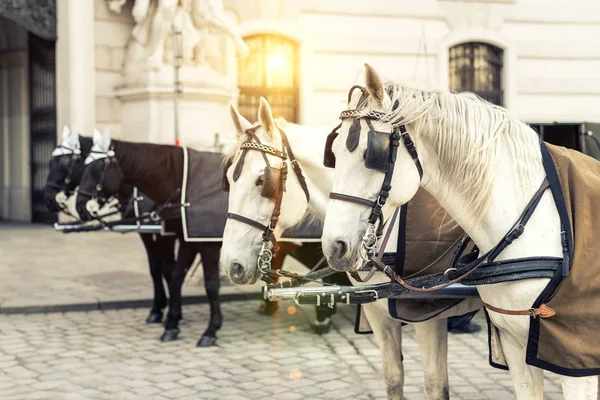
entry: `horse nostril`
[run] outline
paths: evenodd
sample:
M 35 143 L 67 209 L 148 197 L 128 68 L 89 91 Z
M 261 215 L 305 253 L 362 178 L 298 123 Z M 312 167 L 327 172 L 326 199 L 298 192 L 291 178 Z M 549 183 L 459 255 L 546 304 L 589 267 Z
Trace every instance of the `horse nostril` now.
M 349 247 L 345 241 L 339 240 L 335 242 L 334 257 L 339 260 L 345 257 Z
M 237 263 L 233 263 L 230 270 L 231 276 L 235 278 L 241 278 L 244 274 L 244 268 L 241 264 Z

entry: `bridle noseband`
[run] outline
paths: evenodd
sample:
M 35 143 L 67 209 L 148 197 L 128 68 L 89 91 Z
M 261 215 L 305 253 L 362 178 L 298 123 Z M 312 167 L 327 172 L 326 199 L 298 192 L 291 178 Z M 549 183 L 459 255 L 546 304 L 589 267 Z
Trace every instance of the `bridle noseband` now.
M 362 239 L 360 255 L 365 262 L 369 261 L 377 244 L 378 238 L 382 236 L 384 223 L 382 208 L 386 203 L 392 188 L 391 184 L 399 145 L 401 140 L 415 164 L 421 181 L 423 177 L 423 171 L 414 142 L 410 136 L 404 124 L 397 124 L 392 122 L 392 131 L 388 133 L 375 131 L 371 121 L 377 121 L 388 122 L 386 114 L 378 111 L 363 112 L 358 109 L 341 111 L 340 120 L 351 119 L 356 121 L 365 120 L 370 130 L 369 135 L 369 148 L 372 140 L 371 134 L 375 135 L 380 133 L 387 134 L 389 138 L 389 150 L 387 155 L 380 154 L 387 157 L 387 167 L 383 169 L 369 166 L 366 159 L 367 168 L 377 169 L 385 173 L 383 183 L 376 200 L 372 200 L 346 194 L 330 192 L 329 199 L 344 201 L 371 207 L 371 212 L 368 218 L 367 229 Z M 331 167 L 335 166 L 335 159 L 330 147 L 325 150 L 324 166 Z M 350 91 L 348 96 L 349 102 L 353 91 L 358 88 L 364 93 L 358 103 L 362 103 L 368 96 L 366 89 L 360 86 L 354 86 Z M 331 139 L 328 141 L 329 147 L 337 136 L 341 123 L 330 134 Z M 376 228 L 377 220 L 379 223 Z
M 245 131 L 245 134 L 250 138 L 239 147 L 242 152 L 234 171 L 234 182 L 239 177 L 247 151 L 260 151 L 266 164 L 263 185 L 262 196 L 276 202 L 268 225 L 235 213 L 228 213 L 227 217 L 263 231 L 261 248 L 257 261 L 258 270 L 263 274 L 263 279 L 269 280 L 272 271 L 271 264 L 273 254 L 277 249 L 274 231 L 279 220 L 284 191 L 288 173 L 287 160 L 289 155 L 290 163 L 304 192 L 307 202 L 311 201 L 310 196 L 303 172 L 293 153 L 285 132 L 278 128 L 282 141 L 282 150 L 261 143 L 255 132 L 261 126 L 256 126 Z M 283 162 L 281 169 L 272 168 L 266 154 L 280 158 Z M 228 183 L 224 189 L 228 191 Z M 280 173 L 274 173 L 276 169 Z M 228 163 L 227 168 L 232 164 Z M 278 182 L 273 182 L 278 179 Z

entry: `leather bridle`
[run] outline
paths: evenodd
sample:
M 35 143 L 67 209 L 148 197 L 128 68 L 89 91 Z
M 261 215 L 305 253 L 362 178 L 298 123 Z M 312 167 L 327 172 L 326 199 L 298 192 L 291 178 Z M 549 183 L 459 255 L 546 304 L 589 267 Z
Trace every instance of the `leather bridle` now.
M 380 190 L 377 199 L 373 200 L 341 193 L 331 192 L 329 196 L 330 199 L 349 202 L 366 206 L 371 208 L 371 212 L 368 218 L 368 222 L 367 229 L 362 239 L 361 247 L 359 252 L 362 259 L 367 262 L 374 253 L 378 240 L 382 236 L 384 223 L 382 207 L 386 204 L 388 198 L 392 187 L 391 183 L 394 171 L 398 148 L 401 140 L 414 162 L 421 181 L 423 177 L 423 169 L 418 156 L 414 142 L 410 136 L 404 124 L 396 124 L 392 123 L 392 130 L 389 134 L 389 140 L 388 167 Z M 387 121 L 386 114 L 375 111 L 371 111 L 367 113 L 356 109 L 343 111 L 340 115 L 340 120 L 351 119 L 357 120 L 364 119 L 372 131 L 375 131 L 371 121 Z M 352 92 L 357 87 L 352 87 L 349 98 Z M 334 134 L 341 125 L 339 125 L 333 132 Z M 357 86 L 364 92 L 364 88 Z M 378 220 L 380 223 L 376 226 Z
M 102 206 L 110 201 L 109 197 L 103 194 L 104 181 L 110 165 L 115 163 L 118 167 L 118 160 L 115 155 L 114 149 L 112 148 L 107 152 L 92 150 L 86 160 L 86 164 L 90 164 L 95 162 L 102 161 L 104 164 L 100 178 L 98 182 L 94 188 L 94 192 L 89 192 L 79 189 L 78 191 L 78 195 L 82 195 L 88 197 L 89 199 L 86 203 L 86 209 L 92 217 L 97 217 L 99 211 Z M 118 168 L 117 169 L 122 178 L 122 171 Z
M 382 207 L 386 202 L 391 188 L 391 181 L 394 169 L 399 141 L 401 139 L 413 160 L 418 171 L 421 181 L 423 177 L 423 170 L 414 143 L 403 124 L 392 123 L 392 132 L 390 133 L 389 166 L 385 174 L 383 185 L 376 201 L 338 193 L 331 193 L 329 197 L 333 199 L 351 202 L 372 207 L 371 213 L 369 217 L 367 231 L 363 237 L 361 249 L 361 257 L 372 266 L 365 280 L 359 278 L 356 270 L 352 271 L 352 276 L 362 282 L 369 280 L 377 270 L 384 272 L 392 281 L 411 291 L 418 292 L 433 292 L 463 280 L 486 263 L 491 263 L 511 244 L 522 235 L 528 222 L 549 186 L 548 177 L 545 178 L 520 215 L 517 220 L 497 244 L 484 254 L 480 255 L 476 245 L 472 253 L 462 256 L 470 240 L 469 236 L 465 233 L 461 239 L 460 243 L 452 258 L 452 267 L 443 272 L 447 281 L 431 287 L 417 287 L 408 283 L 388 265 L 384 263 L 382 258 L 383 249 L 378 256 L 374 254 L 374 249 L 383 230 Z M 374 111 L 363 113 L 356 109 L 343 111 L 339 118 L 343 120 L 348 118 L 359 119 L 366 119 L 371 130 L 374 130 L 369 120 L 387 121 L 386 114 Z M 540 308 L 517 311 L 500 309 L 484 303 L 485 307 L 500 313 L 512 315 L 529 315 L 534 318 L 539 314 L 543 319 L 553 315 L 554 311 Z M 570 262 L 569 250 L 564 229 L 561 233 L 561 242 L 563 250 L 563 275 L 566 276 Z M 382 245 L 384 249 L 399 211 L 396 209 Z M 380 220 L 379 228 L 375 228 L 376 220 Z M 350 90 L 349 99 L 355 87 Z M 339 126 L 334 129 L 332 136 Z
M 304 192 L 307 202 L 310 202 L 310 196 L 303 172 L 293 153 L 286 135 L 284 131 L 278 128 L 282 141 L 282 149 L 280 150 L 262 143 L 254 132 L 261 126 L 256 126 L 245 131 L 245 133 L 250 139 L 240 145 L 240 149 L 243 153 L 237 163 L 243 162 L 247 151 L 260 151 L 266 164 L 267 168 L 272 168 L 267 156 L 269 154 L 279 158 L 283 161 L 281 169 L 279 188 L 274 199 L 275 204 L 268 226 L 262 223 L 247 217 L 231 212 L 227 214 L 227 219 L 232 219 L 263 231 L 261 249 L 257 261 L 257 265 L 264 278 L 274 275 L 283 276 L 280 272 L 272 269 L 271 264 L 273 254 L 277 249 L 274 232 L 280 216 L 282 200 L 288 173 L 287 160 L 289 159 L 291 165 Z M 269 184 L 265 180 L 262 185 Z
M 48 186 L 58 190 L 57 194 L 55 196 L 55 200 L 62 211 L 68 213 L 66 202 L 70 196 L 74 194 L 74 188 L 70 190 L 69 186 L 72 182 L 72 177 L 75 165 L 76 165 L 77 161 L 81 159 L 81 150 L 77 148 L 74 149 L 63 145 L 59 145 L 54 152 L 55 153 L 54 157 L 60 157 L 65 155 L 69 155 L 69 163 L 67 167 L 67 174 L 61 183 L 57 183 L 49 181 L 45 184 Z

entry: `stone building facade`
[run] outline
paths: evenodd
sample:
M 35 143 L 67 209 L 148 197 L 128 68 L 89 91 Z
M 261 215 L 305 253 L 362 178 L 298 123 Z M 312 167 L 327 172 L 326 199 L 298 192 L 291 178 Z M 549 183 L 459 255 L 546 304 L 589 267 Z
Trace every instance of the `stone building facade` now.
M 233 101 L 252 121 L 261 94 L 271 102 L 275 114 L 305 125 L 334 125 L 349 86 L 362 82 L 362 63 L 369 62 L 388 79 L 462 90 L 472 90 L 510 109 L 526 122 L 567 122 L 600 121 L 600 1 L 581 0 L 223 0 L 224 17 L 249 46 L 250 53 L 242 56 L 232 40 L 211 27 L 200 31 L 203 60 L 184 63 L 180 71 L 179 134 L 175 135 L 174 77 L 173 62 L 166 57 L 155 71 L 127 73 L 125 66 L 131 57 L 132 32 L 138 23 L 133 16 L 135 0 L 56 0 L 55 83 L 55 135 L 66 124 L 89 136 L 94 128 L 109 128 L 115 137 L 127 140 L 185 144 L 203 149 L 220 149 L 234 137 L 226 106 Z M 0 21 L 0 95 L 2 99 L 0 133 L 0 220 L 39 220 L 34 207 L 35 166 L 36 156 L 31 110 L 32 84 L 31 70 L 32 46 L 26 27 L 5 16 Z M 188 8 L 207 0 L 178 0 Z M 167 54 L 173 35 L 164 42 Z

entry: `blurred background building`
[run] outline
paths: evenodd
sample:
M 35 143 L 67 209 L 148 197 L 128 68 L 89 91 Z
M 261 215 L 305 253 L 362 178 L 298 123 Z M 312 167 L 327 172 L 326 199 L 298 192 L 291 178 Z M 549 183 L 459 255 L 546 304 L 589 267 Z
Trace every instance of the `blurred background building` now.
M 254 123 L 260 95 L 270 100 L 274 114 L 305 125 L 334 125 L 350 85 L 362 82 L 362 63 L 369 62 L 387 78 L 404 82 L 418 81 L 439 87 L 472 91 L 515 112 L 523 121 L 575 123 L 600 120 L 600 2 L 591 0 L 127 0 L 0 0 L 0 219 L 42 222 L 56 218 L 42 204 L 40 191 L 45 182 L 50 155 L 63 124 L 90 136 L 94 127 L 111 129 L 114 137 L 127 140 L 185 144 L 199 149 L 222 150 L 234 137 L 227 106 L 235 102 L 246 117 Z M 177 86 L 181 89 L 177 104 L 174 99 Z

